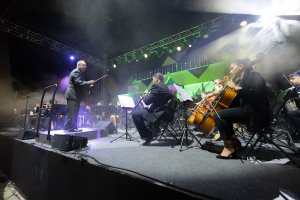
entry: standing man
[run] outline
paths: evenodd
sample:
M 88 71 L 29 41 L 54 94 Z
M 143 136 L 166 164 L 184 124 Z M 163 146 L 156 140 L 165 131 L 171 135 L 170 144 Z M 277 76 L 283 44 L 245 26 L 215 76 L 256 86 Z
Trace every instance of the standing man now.
M 67 100 L 67 120 L 65 126 L 65 130 L 71 132 L 78 132 L 82 131 L 81 129 L 77 129 L 77 119 L 79 111 L 81 101 L 84 96 L 84 88 L 88 85 L 92 85 L 96 82 L 94 80 L 84 81 L 84 79 L 82 73 L 86 70 L 87 66 L 85 61 L 80 59 L 77 63 L 77 67 L 70 73 L 68 87 L 65 93 L 65 96 Z
M 135 110 L 132 114 L 132 118 L 137 129 L 142 139 L 145 139 L 144 146 L 148 146 L 152 140 L 153 132 L 157 125 L 156 123 L 165 111 L 167 107 L 167 103 L 173 96 L 170 91 L 168 87 L 163 83 L 164 79 L 163 74 L 159 73 L 155 73 L 152 78 L 153 78 L 153 84 L 150 90 L 150 93 L 145 95 L 143 100 L 146 105 L 150 105 L 150 108 L 139 110 Z

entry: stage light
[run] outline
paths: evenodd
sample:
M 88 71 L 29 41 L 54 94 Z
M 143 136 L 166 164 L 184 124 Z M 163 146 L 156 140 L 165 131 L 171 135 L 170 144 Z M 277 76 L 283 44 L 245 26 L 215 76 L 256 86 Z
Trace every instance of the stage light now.
M 246 21 L 242 21 L 240 24 L 241 27 L 243 27 L 247 25 L 249 23 Z
M 72 54 L 69 58 L 70 60 L 74 60 L 75 58 Z
M 144 57 L 144 58 L 148 58 L 148 56 L 145 52 Z
M 189 45 L 188 45 L 190 49 L 192 46 L 190 43 Z
M 177 48 L 177 51 L 181 51 L 181 47 L 179 45 Z
M 117 67 L 116 64 L 113 64 L 113 68 L 116 68 Z
M 262 23 L 263 26 L 270 26 L 274 21 L 275 17 L 272 13 L 268 12 L 270 13 L 267 13 L 263 15 L 261 15 L 260 19 L 258 21 Z
M 203 38 L 206 39 L 210 36 L 206 33 L 206 34 L 203 35 Z

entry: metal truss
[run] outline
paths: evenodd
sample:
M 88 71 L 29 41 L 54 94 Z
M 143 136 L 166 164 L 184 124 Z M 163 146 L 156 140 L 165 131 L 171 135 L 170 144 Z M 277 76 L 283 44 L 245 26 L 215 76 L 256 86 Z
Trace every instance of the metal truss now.
M 69 55 L 71 54 L 75 56 L 80 59 L 82 59 L 91 64 L 105 68 L 105 62 L 102 61 L 81 51 L 77 50 L 73 48 L 56 41 L 48 37 L 42 35 L 38 33 L 32 31 L 22 26 L 16 24 L 10 21 L 0 18 L 1 21 L 0 26 L 0 30 L 6 32 L 22 39 L 24 39 L 42 46 L 46 46 L 53 50 L 57 51 L 61 53 Z
M 82 59 L 86 61 L 87 63 L 92 64 L 96 66 L 99 66 L 102 74 L 106 74 L 107 73 L 106 68 L 106 62 L 100 60 L 81 51 L 77 50 L 73 48 L 56 41 L 48 37 L 42 35 L 38 33 L 32 31 L 22 26 L 16 24 L 10 21 L 0 18 L 1 22 L 0 23 L 0 30 L 1 30 L 22 39 L 24 39 L 37 44 L 48 47 L 51 49 L 64 54 L 69 55 L 73 55 L 77 57 L 78 59 Z M 107 79 L 104 79 L 100 81 L 101 83 L 101 87 L 99 92 L 100 94 L 100 99 L 104 99 L 106 94 Z
M 187 45 L 194 40 L 199 40 L 201 36 L 203 36 L 207 33 L 213 32 L 230 28 L 234 25 L 235 27 L 239 27 L 242 19 L 249 20 L 249 16 L 245 16 L 241 18 L 240 16 L 232 15 L 224 15 L 189 29 L 176 34 L 161 40 L 140 48 L 121 55 L 113 58 L 108 61 L 109 66 L 134 62 L 141 59 L 144 59 L 144 54 L 151 55 L 155 54 L 159 56 L 163 53 L 169 51 L 174 51 L 177 45 Z

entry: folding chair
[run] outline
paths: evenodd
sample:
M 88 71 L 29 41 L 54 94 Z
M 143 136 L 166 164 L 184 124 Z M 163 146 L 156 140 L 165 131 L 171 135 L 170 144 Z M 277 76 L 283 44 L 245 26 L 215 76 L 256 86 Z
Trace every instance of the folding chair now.
M 282 147 L 282 145 L 277 144 L 274 140 L 273 135 L 276 130 L 274 130 L 270 125 L 266 127 L 254 132 L 250 132 L 251 136 L 250 138 L 243 149 L 246 151 L 247 151 L 247 147 L 249 146 L 251 142 L 255 137 L 256 135 L 256 138 L 252 144 L 249 151 L 244 154 L 243 157 L 245 159 L 251 155 L 253 154 L 254 150 L 258 143 L 260 143 L 258 147 L 259 149 L 263 143 L 267 143 L 272 145 L 278 149 L 281 152 L 291 161 L 299 167 L 300 167 L 300 166 L 287 152 L 286 153 Z M 285 146 L 283 146 L 287 148 L 289 147 Z
M 158 140 L 161 140 L 162 136 L 165 139 L 167 139 L 167 134 L 166 130 L 176 141 L 177 144 L 179 141 L 176 136 L 177 134 L 176 130 L 175 129 L 172 125 L 173 120 L 174 122 L 174 117 L 175 115 L 178 102 L 177 101 L 175 98 L 173 98 L 168 101 L 166 110 L 165 111 L 161 117 L 159 118 L 157 122 L 162 128 L 158 137 Z

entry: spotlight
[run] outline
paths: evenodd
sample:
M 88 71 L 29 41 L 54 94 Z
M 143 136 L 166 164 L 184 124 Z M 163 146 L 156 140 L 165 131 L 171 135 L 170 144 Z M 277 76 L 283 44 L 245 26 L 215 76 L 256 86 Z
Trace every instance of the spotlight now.
M 249 23 L 246 21 L 242 21 L 240 24 L 241 27 L 243 27 L 247 25 Z
M 189 45 L 188 45 L 190 49 L 192 46 L 190 43 Z
M 272 24 L 274 22 L 275 18 L 275 17 L 272 13 L 268 12 L 270 13 L 267 13 L 261 16 L 259 20 L 264 26 L 268 26 Z
M 69 58 L 70 60 L 74 60 L 75 58 L 72 54 Z
M 179 45 L 177 48 L 177 51 L 181 51 L 181 47 Z
M 144 57 L 144 58 L 148 58 L 148 56 L 145 52 Z
M 116 68 L 117 67 L 116 64 L 113 64 L 113 68 Z
M 203 38 L 206 39 L 210 36 L 206 33 L 206 34 L 203 35 Z

